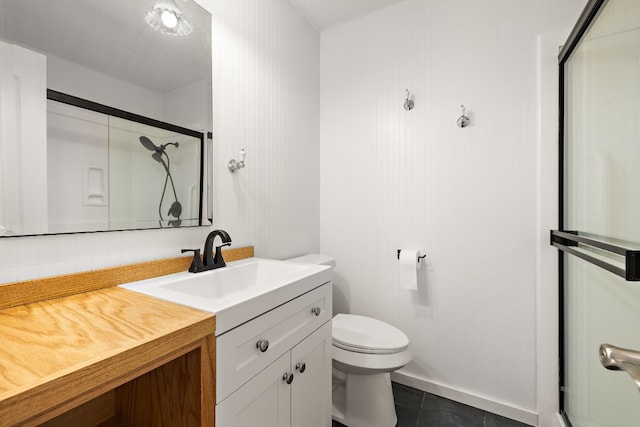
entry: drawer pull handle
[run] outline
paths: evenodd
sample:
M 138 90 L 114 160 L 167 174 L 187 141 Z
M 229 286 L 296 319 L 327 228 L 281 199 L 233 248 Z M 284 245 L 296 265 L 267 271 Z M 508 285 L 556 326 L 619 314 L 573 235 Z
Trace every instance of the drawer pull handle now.
M 306 365 L 307 364 L 298 362 L 295 367 L 300 373 L 304 373 L 306 369 Z
M 269 346 L 269 341 L 265 339 L 260 339 L 262 340 L 257 341 L 256 346 L 262 353 L 266 352 Z
M 284 382 L 288 383 L 286 384 L 291 384 L 293 381 L 294 377 L 293 373 L 285 373 L 282 378 Z
M 315 316 L 319 316 L 321 312 L 321 308 L 318 306 L 311 308 L 311 313 L 315 315 Z

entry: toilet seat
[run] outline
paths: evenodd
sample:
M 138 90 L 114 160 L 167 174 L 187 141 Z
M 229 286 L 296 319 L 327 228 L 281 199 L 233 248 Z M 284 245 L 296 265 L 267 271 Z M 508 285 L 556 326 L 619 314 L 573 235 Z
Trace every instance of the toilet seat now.
M 402 352 L 408 349 L 409 343 L 408 337 L 400 330 L 386 323 L 379 320 L 363 316 L 347 314 L 338 314 L 333 318 L 332 325 L 332 342 L 334 346 L 347 351 L 366 354 L 394 354 Z

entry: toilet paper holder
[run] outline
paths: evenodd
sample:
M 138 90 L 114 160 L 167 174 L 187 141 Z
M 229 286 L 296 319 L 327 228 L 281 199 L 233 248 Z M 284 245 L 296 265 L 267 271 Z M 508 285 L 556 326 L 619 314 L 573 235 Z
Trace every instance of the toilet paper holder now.
M 418 257 L 418 262 L 422 261 L 427 255 L 425 254 Z M 400 257 L 400 254 L 402 250 L 401 249 L 397 249 L 397 258 L 399 261 Z

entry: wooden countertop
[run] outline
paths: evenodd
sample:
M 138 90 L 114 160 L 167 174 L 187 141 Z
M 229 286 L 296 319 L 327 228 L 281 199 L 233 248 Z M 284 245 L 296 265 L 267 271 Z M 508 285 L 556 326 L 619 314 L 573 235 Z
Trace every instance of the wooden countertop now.
M 194 349 L 204 337 L 215 334 L 215 318 L 213 314 L 181 306 L 116 287 L 112 287 L 51 300 L 12 307 L 0 311 L 0 426 L 22 424 L 33 425 L 50 417 L 64 412 Z

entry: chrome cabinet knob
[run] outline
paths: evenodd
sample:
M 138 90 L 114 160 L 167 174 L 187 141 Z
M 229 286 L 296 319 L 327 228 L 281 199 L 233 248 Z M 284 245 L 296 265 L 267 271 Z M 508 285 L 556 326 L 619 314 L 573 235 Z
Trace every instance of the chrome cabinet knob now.
M 319 316 L 321 312 L 321 308 L 318 306 L 311 308 L 311 313 L 315 315 L 315 316 Z
M 304 363 L 298 362 L 295 367 L 295 369 L 299 371 L 300 373 L 304 373 L 306 369 L 306 364 Z
M 287 383 L 287 384 L 291 384 L 293 381 L 294 377 L 293 373 L 284 373 L 283 378 L 282 376 L 283 381 Z
M 269 346 L 269 341 L 265 339 L 260 339 L 262 340 L 257 341 L 256 346 L 261 352 L 266 352 Z

